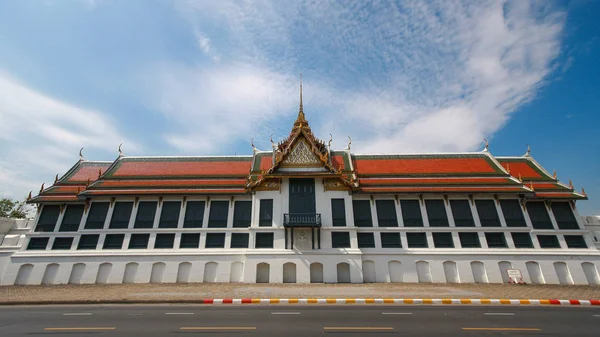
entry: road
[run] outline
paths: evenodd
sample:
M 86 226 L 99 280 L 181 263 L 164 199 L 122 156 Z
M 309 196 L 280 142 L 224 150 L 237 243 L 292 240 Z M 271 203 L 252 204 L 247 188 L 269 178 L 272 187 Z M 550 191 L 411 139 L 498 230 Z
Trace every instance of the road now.
M 132 336 L 218 336 L 222 337 L 233 336 L 287 337 L 304 336 L 414 336 L 424 337 L 437 336 L 562 336 L 566 337 L 583 336 L 600 337 L 600 307 L 528 307 L 506 306 L 421 306 L 321 305 L 276 305 L 270 306 L 250 305 L 82 305 L 78 306 L 0 306 L 0 336 L 5 337 L 34 335 L 39 336 L 88 336 L 109 337 Z

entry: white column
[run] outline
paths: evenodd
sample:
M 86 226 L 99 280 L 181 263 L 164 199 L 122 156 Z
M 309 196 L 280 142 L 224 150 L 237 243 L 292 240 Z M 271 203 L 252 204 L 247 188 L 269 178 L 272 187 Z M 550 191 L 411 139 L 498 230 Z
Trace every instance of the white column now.
M 232 201 L 230 197 L 230 200 L 228 200 L 229 205 L 228 212 L 228 216 L 227 221 L 226 228 L 232 228 L 233 226 L 234 209 L 235 205 L 235 197 Z
M 180 214 L 178 220 L 177 228 L 183 228 L 187 206 L 187 197 L 185 201 L 183 199 L 181 202 Z M 176 236 L 176 240 L 178 240 L 177 238 Z
M 204 212 L 202 228 L 206 228 L 208 227 L 208 223 L 210 212 L 210 200 L 207 198 L 205 202 L 205 212 Z M 203 245 L 202 247 L 204 247 Z M 202 238 L 201 239 L 202 241 Z
M 503 213 L 500 203 L 500 202 L 499 198 L 497 201 L 495 198 L 494 202 L 499 219 L 502 227 L 506 228 L 507 226 L 506 220 Z M 524 216 L 525 218 L 525 215 Z
M 157 205 L 155 212 L 153 224 L 152 228 L 158 228 L 160 217 L 161 211 L 162 213 L 162 206 L 164 202 L 165 201 L 156 201 Z
M 468 201 L 471 211 L 472 216 L 475 224 L 475 227 L 482 227 L 481 222 L 476 206 L 475 199 L 469 199 L 469 201 Z M 493 201 L 494 204 L 497 204 L 495 203 L 497 202 Z
M 156 237 L 157 233 L 150 233 L 149 239 L 148 242 L 146 250 L 147 249 L 154 249 L 155 241 L 156 241 Z
M 425 199 L 421 200 L 419 200 L 419 205 L 421 209 L 421 213 L 424 227 L 430 227 L 429 225 L 429 221 L 426 209 L 425 203 Z
M 559 229 L 557 222 L 555 218 L 552 210 L 550 206 L 545 202 L 544 201 L 544 205 L 546 209 L 552 224 L 552 225 L 556 231 L 557 230 Z
M 403 218 L 401 206 L 401 201 L 399 198 L 396 202 L 395 200 L 395 206 L 398 223 L 399 228 L 400 227 L 404 227 L 404 223 Z
M 456 227 L 454 218 L 450 203 L 451 201 L 450 199 L 446 200 L 444 197 L 444 200 L 443 200 L 446 211 L 446 213 L 450 227 Z
M 374 198 L 369 200 L 369 206 L 370 204 L 372 223 L 372 227 L 379 227 L 377 212 L 376 205 L 376 201 Z
M 136 202 L 134 200 L 132 210 L 130 215 L 130 219 L 128 225 L 128 229 L 130 229 L 134 228 L 135 219 L 137 214 L 137 211 L 139 206 L 139 202 L 140 201 Z

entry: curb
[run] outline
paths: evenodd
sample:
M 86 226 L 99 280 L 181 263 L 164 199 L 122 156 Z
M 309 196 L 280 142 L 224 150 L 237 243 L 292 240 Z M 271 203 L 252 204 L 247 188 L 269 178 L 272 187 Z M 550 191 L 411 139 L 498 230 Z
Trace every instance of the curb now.
M 385 304 L 408 305 L 524 305 L 537 306 L 550 305 L 573 306 L 600 306 L 600 300 L 570 300 L 548 299 L 429 299 L 425 298 L 419 299 L 368 298 L 346 298 L 342 299 L 328 298 L 314 298 L 302 299 L 298 298 L 288 299 L 271 298 L 267 299 L 248 298 L 235 299 L 231 298 L 215 299 L 157 301 L 155 300 L 129 300 L 113 301 L 109 300 L 85 301 L 44 301 L 0 302 L 0 305 L 58 305 L 81 304 L 195 304 L 279 304 Z

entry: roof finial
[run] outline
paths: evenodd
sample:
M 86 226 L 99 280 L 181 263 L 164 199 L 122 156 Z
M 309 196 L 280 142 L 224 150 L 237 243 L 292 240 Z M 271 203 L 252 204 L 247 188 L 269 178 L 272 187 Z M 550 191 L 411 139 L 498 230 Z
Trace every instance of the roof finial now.
M 98 178 L 99 180 L 102 174 L 102 169 L 99 169 L 98 176 Z
M 328 142 L 328 149 L 332 148 L 331 147 L 332 138 L 332 134 L 330 132 L 330 140 Z
M 349 150 L 350 150 L 352 142 L 350 135 L 349 137 L 348 135 L 349 142 L 346 149 Z
M 523 156 L 530 157 L 531 148 L 530 147 L 527 143 L 526 145 L 527 147 L 527 151 L 525 155 Z
M 252 138 L 251 141 L 251 145 L 253 149 L 253 152 L 256 152 L 257 150 L 253 141 L 254 141 L 254 138 Z
M 523 182 L 522 177 L 520 172 L 519 171 L 518 178 L 521 183 Z
M 28 201 L 32 199 L 32 191 L 30 191 L 28 195 L 27 200 Z
M 511 174 L 510 173 L 510 168 L 509 163 L 506 163 L 506 169 L 507 173 Z
M 305 116 L 303 110 L 303 101 L 302 78 L 302 74 L 300 74 L 300 94 L 299 111 L 298 113 L 297 122 L 301 122 L 305 121 Z
M 553 179 L 557 179 L 557 173 L 555 169 L 553 172 Z
M 272 135 L 271 133 L 270 140 L 272 147 L 273 151 L 276 147 L 276 146 L 272 138 L 273 134 Z
M 44 189 L 44 183 L 42 183 L 39 193 L 43 193 L 42 192 Z
M 574 186 L 571 180 L 569 178 L 569 188 L 572 189 L 574 188 Z
M 87 189 L 89 186 L 91 182 L 90 178 L 88 178 L 86 184 L 85 188 Z
M 489 147 L 489 143 L 487 139 L 484 138 L 485 146 L 484 150 L 483 151 L 487 152 Z
M 582 190 L 581 194 L 585 196 L 587 196 L 587 195 L 583 187 L 582 186 Z
M 56 184 L 58 180 L 58 174 L 56 174 L 54 182 L 54 184 Z
M 121 148 L 123 144 L 121 143 L 118 148 L 119 156 L 120 157 L 124 156 L 124 154 Z
M 84 159 L 82 152 L 84 148 L 82 147 L 79 152 L 79 158 L 80 156 L 79 160 L 81 161 L 85 160 Z
M 534 186 L 532 181 L 530 181 L 530 189 L 533 191 L 535 191 Z

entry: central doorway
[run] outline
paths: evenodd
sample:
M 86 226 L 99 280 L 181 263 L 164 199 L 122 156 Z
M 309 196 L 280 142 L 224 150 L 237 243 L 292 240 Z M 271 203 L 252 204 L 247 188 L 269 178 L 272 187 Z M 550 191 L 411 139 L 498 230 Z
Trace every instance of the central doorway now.
M 290 178 L 289 203 L 289 212 L 293 214 L 312 214 L 316 213 L 315 190 L 315 183 L 314 179 L 306 179 Z

